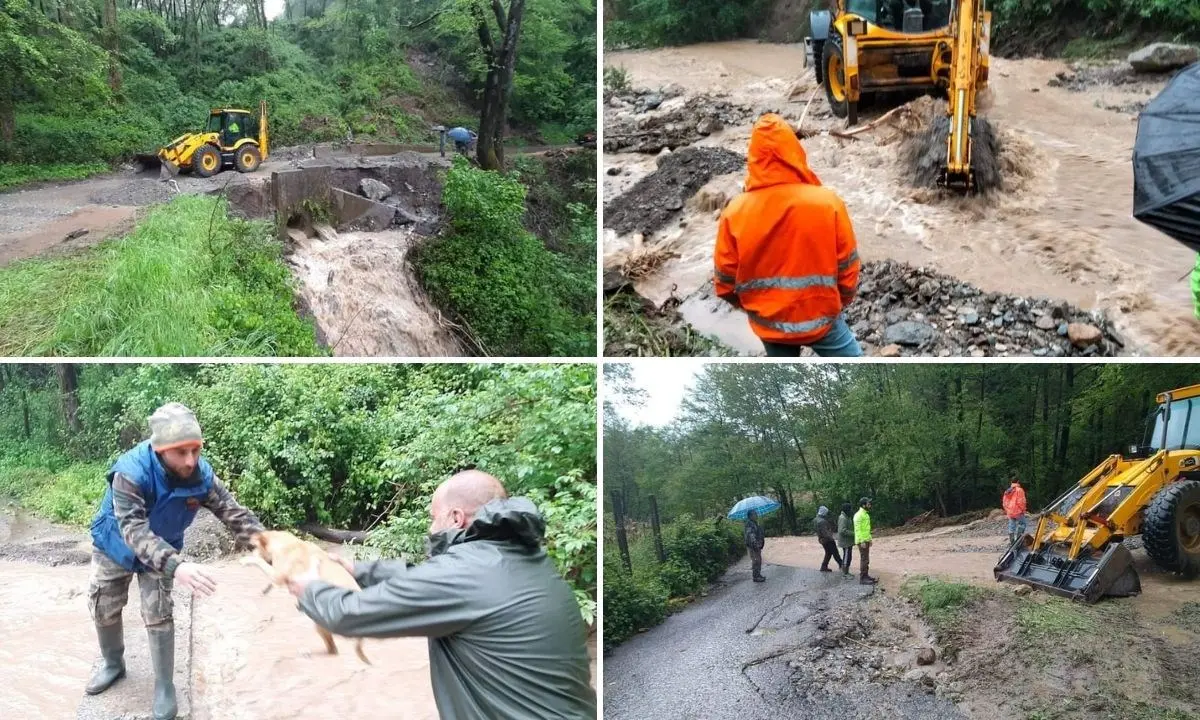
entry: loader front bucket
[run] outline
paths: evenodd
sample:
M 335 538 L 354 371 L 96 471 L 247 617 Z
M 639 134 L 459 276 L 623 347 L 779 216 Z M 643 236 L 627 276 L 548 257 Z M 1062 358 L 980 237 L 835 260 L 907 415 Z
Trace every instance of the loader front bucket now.
M 993 570 L 996 580 L 1027 584 L 1037 589 L 1091 604 L 1106 596 L 1125 597 L 1140 594 L 1140 579 L 1134 567 L 1131 553 L 1121 542 L 1113 542 L 1102 552 L 1085 553 L 1075 560 L 1069 560 L 1065 552 L 1051 547 L 1044 548 L 1038 552 L 1032 552 L 1022 539 L 1007 550 Z

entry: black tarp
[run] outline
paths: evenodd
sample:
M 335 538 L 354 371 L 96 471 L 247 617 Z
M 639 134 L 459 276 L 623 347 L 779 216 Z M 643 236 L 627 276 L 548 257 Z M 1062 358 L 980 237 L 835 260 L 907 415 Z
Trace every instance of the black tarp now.
M 1193 251 L 1200 252 L 1200 63 L 1195 63 L 1176 74 L 1160 94 L 1151 101 L 1139 115 L 1137 135 L 1133 153 L 1134 187 L 1134 217 L 1188 246 Z

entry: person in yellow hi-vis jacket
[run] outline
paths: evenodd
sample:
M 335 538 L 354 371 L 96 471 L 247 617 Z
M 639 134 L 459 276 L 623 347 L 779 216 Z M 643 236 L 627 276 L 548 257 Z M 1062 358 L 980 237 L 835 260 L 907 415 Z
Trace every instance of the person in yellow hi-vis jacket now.
M 1197 319 L 1200 319 L 1200 254 L 1198 254 L 1196 263 L 1191 274 L 1191 289 L 1193 301 L 1193 311 Z
M 859 548 L 860 560 L 860 584 L 872 585 L 877 583 L 877 579 L 868 576 L 869 564 L 869 550 L 872 538 L 871 533 L 871 522 L 869 512 L 871 498 L 863 497 L 860 501 L 860 508 L 853 517 L 855 541 Z

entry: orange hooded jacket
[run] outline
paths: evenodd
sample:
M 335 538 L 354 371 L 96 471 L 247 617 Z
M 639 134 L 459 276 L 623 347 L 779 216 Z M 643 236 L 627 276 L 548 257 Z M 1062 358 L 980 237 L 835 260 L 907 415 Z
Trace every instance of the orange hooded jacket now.
M 1027 508 L 1025 492 L 1021 486 L 1017 484 L 1012 484 L 1004 493 L 1002 497 L 1002 506 L 1007 516 L 1011 519 L 1016 519 L 1022 517 L 1026 512 Z
M 741 306 L 748 316 L 753 330 L 762 340 L 790 344 L 811 344 L 823 338 L 857 290 L 860 266 L 853 229 L 844 202 L 832 191 L 824 187 L 807 165 L 805 153 L 793 130 L 778 114 L 765 114 L 755 124 L 749 146 L 746 190 L 729 204 L 720 218 L 715 255 L 715 287 L 718 296 Z

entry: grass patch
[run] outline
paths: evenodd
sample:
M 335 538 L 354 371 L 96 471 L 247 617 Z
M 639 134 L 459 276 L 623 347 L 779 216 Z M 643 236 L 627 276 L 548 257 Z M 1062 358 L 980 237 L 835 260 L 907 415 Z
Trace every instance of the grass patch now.
M 48 181 L 84 179 L 90 176 L 109 171 L 109 166 L 102 163 L 82 163 L 78 164 L 58 164 L 40 165 L 18 164 L 0 164 L 0 189 L 10 188 L 29 183 Z
M 1063 49 L 1061 55 L 1064 60 L 1098 60 L 1114 58 L 1127 52 L 1133 44 L 1133 40 L 1128 37 L 1122 37 L 1103 39 L 1085 37 L 1073 38 Z
M 699 332 L 686 323 L 674 308 L 656 309 L 632 292 L 622 291 L 609 296 L 604 302 L 604 343 L 606 356 L 672 357 L 704 357 L 735 356 L 733 349 Z
M 228 218 L 222 199 L 182 195 L 151 212 L 131 234 L 71 257 L 27 260 L 0 269 L 0 356 L 308 356 L 321 354 L 312 324 L 298 317 L 292 307 L 293 283 L 268 224 Z
M 1017 625 L 1023 635 L 1027 638 L 1045 639 L 1051 637 L 1063 637 L 1071 635 L 1090 635 L 1100 631 L 1100 620 L 1097 613 L 1092 612 L 1090 608 L 1059 598 L 1047 598 L 1044 602 L 1022 601 L 1016 612 Z
M 89 524 L 104 493 L 106 485 L 103 479 L 108 467 L 107 462 L 76 462 L 50 449 L 22 450 L 0 453 L 0 495 L 11 497 L 35 513 L 52 521 L 80 526 Z
M 964 608 L 976 598 L 981 591 L 977 588 L 967 584 L 944 581 L 936 578 L 919 576 L 906 579 L 900 590 L 901 595 L 918 603 L 924 616 L 937 630 L 944 630 L 955 624 Z

